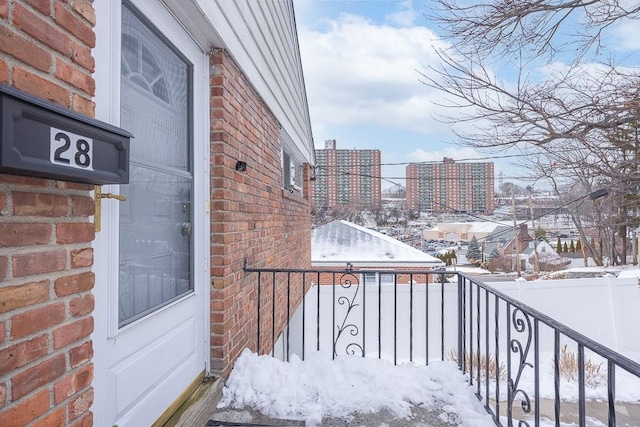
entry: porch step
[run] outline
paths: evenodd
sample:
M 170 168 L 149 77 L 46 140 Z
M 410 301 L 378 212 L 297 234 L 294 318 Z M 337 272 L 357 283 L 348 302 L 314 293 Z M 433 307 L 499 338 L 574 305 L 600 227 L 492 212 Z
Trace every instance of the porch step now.
M 186 400 L 163 426 L 164 427 L 198 426 L 205 425 L 211 413 L 212 408 L 214 408 L 221 396 L 223 385 L 223 381 L 219 378 L 210 377 L 204 379 L 198 387 L 190 394 Z

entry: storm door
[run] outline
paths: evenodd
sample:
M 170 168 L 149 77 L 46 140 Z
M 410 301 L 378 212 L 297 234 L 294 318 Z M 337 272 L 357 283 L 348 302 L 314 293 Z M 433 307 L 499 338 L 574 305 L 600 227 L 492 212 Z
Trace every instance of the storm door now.
M 109 62 L 118 64 L 118 73 L 113 72 L 119 99 L 114 108 L 120 127 L 132 132 L 129 185 L 105 186 L 102 191 L 124 196 L 127 200 L 102 199 L 102 230 L 96 234 L 96 304 L 103 304 L 102 293 L 107 293 L 106 320 L 102 315 L 102 307 L 96 307 L 96 401 L 93 408 L 97 425 L 140 426 L 153 424 L 187 390 L 199 381 L 206 371 L 206 330 L 208 243 L 207 214 L 205 204 L 207 191 L 208 157 L 206 139 L 206 55 L 160 1 L 133 0 L 107 6 L 120 31 L 118 43 L 110 49 L 120 54 Z

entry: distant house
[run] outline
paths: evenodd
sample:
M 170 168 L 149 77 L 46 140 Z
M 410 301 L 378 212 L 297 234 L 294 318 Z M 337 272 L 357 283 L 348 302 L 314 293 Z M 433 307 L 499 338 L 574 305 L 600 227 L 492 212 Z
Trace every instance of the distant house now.
M 483 253 L 484 259 L 488 259 L 494 251 L 505 257 L 516 258 L 515 254 L 518 253 L 517 258 L 520 261 L 520 270 L 532 270 L 535 268 L 536 258 L 538 263 L 543 265 L 550 264 L 555 265 L 562 262 L 562 258 L 549 243 L 544 240 L 536 240 L 529 232 L 526 224 L 521 224 L 519 228 L 502 228 L 484 238 Z
M 423 230 L 423 239 L 428 240 L 443 240 L 456 242 L 460 241 L 467 242 L 471 240 L 474 236 L 478 239 L 482 239 L 491 234 L 503 230 L 509 229 L 509 226 L 490 222 L 476 221 L 478 222 L 464 222 L 442 223 L 430 229 Z
M 312 233 L 311 252 L 311 259 L 312 267 L 323 269 L 339 269 L 346 268 L 349 262 L 349 268 L 357 270 L 377 269 L 381 270 L 422 271 L 431 270 L 435 268 L 444 267 L 444 263 L 438 259 L 382 233 L 340 219 L 314 229 Z M 377 280 L 388 282 L 393 280 L 393 275 L 382 274 L 378 276 L 373 273 L 365 277 L 367 282 Z M 408 282 L 408 277 L 404 278 L 402 274 L 396 279 Z

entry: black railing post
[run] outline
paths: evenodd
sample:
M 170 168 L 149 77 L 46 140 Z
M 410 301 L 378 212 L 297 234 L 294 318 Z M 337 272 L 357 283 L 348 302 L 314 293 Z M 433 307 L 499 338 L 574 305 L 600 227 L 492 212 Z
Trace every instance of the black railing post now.
M 464 361 L 463 346 L 464 338 L 463 334 L 464 324 L 464 319 L 463 286 L 463 277 L 458 274 L 458 293 L 457 297 L 458 303 L 457 317 L 458 325 L 458 341 L 457 345 L 458 363 L 459 368 L 464 371 L 463 367 Z M 444 279 L 442 285 L 444 288 Z
M 306 298 L 306 272 L 304 272 L 302 276 L 302 332 L 301 355 L 303 362 L 305 359 L 305 341 L 306 319 L 306 306 L 305 302 Z
M 261 277 L 262 273 L 260 272 L 258 273 L 257 286 L 257 343 L 256 354 L 260 355 L 260 324 L 261 318 L 260 314 L 261 294 Z
M 290 329 L 289 324 L 291 319 L 290 312 L 290 305 L 291 291 L 290 287 L 291 285 L 291 272 L 287 272 L 287 303 L 286 314 L 287 318 L 286 323 L 286 361 L 289 362 L 290 350 Z
M 272 350 L 271 352 L 272 358 L 275 354 L 275 334 L 276 316 L 275 312 L 276 308 L 276 272 L 272 272 L 272 304 L 271 308 L 272 312 L 271 320 L 272 320 L 271 340 Z
M 413 359 L 413 274 L 410 274 L 409 280 L 410 288 L 410 293 L 409 314 L 409 359 L 412 363 Z

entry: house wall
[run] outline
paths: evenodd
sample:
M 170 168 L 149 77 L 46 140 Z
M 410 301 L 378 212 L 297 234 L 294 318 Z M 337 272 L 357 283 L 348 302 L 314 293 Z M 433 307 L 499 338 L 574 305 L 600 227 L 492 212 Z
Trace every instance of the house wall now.
M 282 140 L 280 124 L 226 51 L 219 49 L 211 53 L 211 278 L 211 370 L 226 377 L 244 347 L 256 350 L 257 310 L 257 279 L 242 269 L 245 259 L 250 267 L 287 268 L 308 268 L 310 264 L 311 217 L 307 182 L 302 196 L 283 190 L 281 158 Z M 286 286 L 280 286 L 287 278 L 279 275 L 276 285 L 276 332 L 284 327 L 286 317 Z M 262 306 L 273 304 L 273 286 L 262 286 L 260 297 Z M 293 286 L 289 301 L 295 307 L 299 304 L 302 294 L 300 286 Z M 236 172 L 235 166 L 238 159 L 247 163 L 246 172 Z M 262 327 L 271 330 L 270 317 L 261 319 Z M 267 342 L 261 342 L 261 351 L 266 351 Z M 303 176 L 309 177 L 308 165 Z
M 90 194 L 93 186 L 0 173 L 0 426 L 56 425 L 92 425 L 92 415 L 89 409 L 93 399 L 92 341 L 88 338 L 93 329 L 94 298 L 91 293 L 95 281 L 92 273 L 94 228 L 89 218 L 95 209 Z M 76 0 L 72 2 L 20 0 L 0 2 L 0 82 L 93 117 L 94 65 L 91 50 L 95 43 L 93 28 L 96 17 L 90 1 Z
M 340 284 L 343 278 L 353 276 L 358 282 L 362 282 L 362 273 L 358 272 L 361 270 L 369 272 L 375 272 L 392 274 L 396 271 L 402 271 L 402 273 L 395 274 L 396 285 L 406 285 L 412 283 L 433 283 L 438 281 L 440 276 L 437 272 L 431 270 L 439 268 L 435 266 L 407 267 L 401 265 L 392 269 L 388 267 L 381 267 L 371 266 L 363 267 L 353 266 L 351 270 L 342 270 L 343 267 L 334 266 L 332 267 L 325 267 L 313 266 L 314 270 L 320 272 L 316 277 L 314 284 L 327 285 Z M 332 271 L 330 272 L 322 272 L 324 271 Z M 334 273 L 337 271 L 341 273 Z

